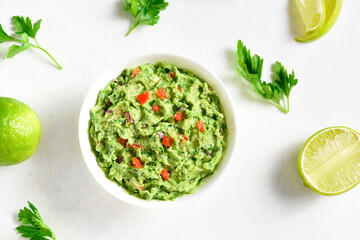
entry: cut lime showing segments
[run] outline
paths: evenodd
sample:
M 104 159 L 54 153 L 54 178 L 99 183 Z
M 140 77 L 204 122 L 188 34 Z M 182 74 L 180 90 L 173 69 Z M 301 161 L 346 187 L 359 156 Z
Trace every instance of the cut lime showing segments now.
M 360 134 L 351 129 L 346 127 L 331 127 L 322 130 L 316 133 L 308 139 L 299 155 L 298 164 L 298 168 L 306 186 L 309 187 L 316 192 L 325 195 L 334 195 L 342 193 L 355 186 L 360 180 Z
M 303 23 L 305 27 L 305 33 L 308 34 L 313 32 L 320 28 L 324 23 L 325 21 L 325 8 L 324 1 L 322 0 L 295 0 L 298 9 Z
M 323 25 L 317 29 L 313 31 L 309 32 L 305 31 L 303 35 L 296 38 L 294 39 L 301 42 L 310 42 L 315 40 L 325 35 L 333 26 L 337 20 L 339 16 L 342 5 L 342 0 L 323 0 L 325 8 L 325 21 Z M 299 1 L 301 0 L 297 0 L 295 1 Z

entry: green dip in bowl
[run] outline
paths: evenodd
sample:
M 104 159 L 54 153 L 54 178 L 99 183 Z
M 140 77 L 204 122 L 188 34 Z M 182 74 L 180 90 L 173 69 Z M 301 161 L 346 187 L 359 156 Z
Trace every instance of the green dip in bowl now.
M 100 91 L 95 105 L 90 112 L 89 134 L 92 149 L 96 156 L 97 162 L 107 177 L 126 189 L 128 193 L 142 199 L 173 200 L 180 196 L 194 192 L 197 186 L 203 182 L 207 176 L 213 174 L 222 158 L 227 144 L 228 131 L 225 118 L 219 98 L 207 83 L 192 73 L 165 62 L 159 62 L 155 64 L 146 64 L 133 68 L 125 68 L 120 76 L 110 82 L 105 88 Z

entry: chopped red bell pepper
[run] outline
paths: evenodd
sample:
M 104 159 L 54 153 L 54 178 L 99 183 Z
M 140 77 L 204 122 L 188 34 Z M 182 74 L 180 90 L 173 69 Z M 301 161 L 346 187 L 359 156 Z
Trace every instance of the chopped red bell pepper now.
M 120 143 L 121 145 L 125 147 L 128 140 L 126 139 L 124 139 L 119 136 L 118 137 L 116 141 Z
M 171 137 L 165 136 L 163 138 L 162 144 L 166 146 L 171 147 L 172 146 L 173 140 Z
M 135 168 L 141 169 L 142 167 L 142 165 L 139 159 L 135 157 L 133 157 L 133 162 L 132 162 L 134 167 L 137 167 Z
M 204 126 L 202 121 L 198 121 L 196 124 L 198 129 L 202 132 L 204 132 Z
M 135 78 L 138 73 L 140 73 L 140 69 L 137 67 L 133 70 L 132 77 L 133 78 Z
M 179 121 L 181 121 L 183 117 L 183 114 L 180 112 L 176 112 L 174 116 L 175 119 Z
M 178 86 L 178 89 L 181 93 L 182 91 L 182 90 L 180 86 Z
M 176 76 L 174 71 L 170 71 L 170 76 L 173 80 L 175 77 Z
M 160 106 L 159 105 L 155 105 L 151 108 L 155 111 L 158 112 L 160 108 Z
M 137 97 L 142 105 L 146 103 L 150 96 L 150 95 L 148 91 L 145 91 L 144 93 L 137 96 Z
M 160 87 L 157 93 L 155 94 L 162 99 L 165 99 L 167 95 L 163 89 L 164 88 Z
M 132 143 L 134 144 L 129 144 L 126 146 L 127 148 L 131 147 L 135 149 L 139 149 L 143 150 L 144 149 L 142 145 L 141 147 L 141 144 L 137 143 Z
M 162 177 L 167 181 L 168 181 L 170 176 L 169 172 L 165 169 L 164 168 L 161 172 Z
M 189 139 L 189 138 L 182 134 L 180 134 L 178 135 L 182 136 L 185 141 L 188 141 Z M 181 140 L 180 139 L 180 141 L 181 141 Z
M 138 184 L 134 184 L 135 188 L 136 188 L 140 190 L 144 190 L 145 188 L 145 186 L 141 186 Z

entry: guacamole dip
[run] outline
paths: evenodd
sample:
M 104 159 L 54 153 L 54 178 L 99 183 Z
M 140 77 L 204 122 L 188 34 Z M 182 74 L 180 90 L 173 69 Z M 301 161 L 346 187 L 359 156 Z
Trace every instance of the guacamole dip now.
M 126 68 L 119 77 L 113 80 L 103 89 L 99 93 L 96 105 L 90 110 L 90 122 L 89 133 L 93 150 L 96 155 L 98 164 L 103 170 L 108 178 L 116 182 L 131 194 L 143 199 L 172 200 L 179 196 L 193 192 L 196 188 L 205 178 L 213 173 L 221 160 L 226 146 L 227 136 L 227 127 L 224 115 L 217 95 L 206 83 L 190 72 L 176 67 L 168 63 L 161 62 L 155 65 L 151 64 L 142 65 L 135 68 Z

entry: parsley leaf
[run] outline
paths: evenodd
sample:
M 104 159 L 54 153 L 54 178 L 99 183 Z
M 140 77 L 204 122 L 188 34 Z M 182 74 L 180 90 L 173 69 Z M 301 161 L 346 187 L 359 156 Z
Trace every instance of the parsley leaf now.
M 274 84 L 276 84 L 285 95 L 288 99 L 289 98 L 290 92 L 293 87 L 298 83 L 298 79 L 295 79 L 295 75 L 293 70 L 289 76 L 287 72 L 287 71 L 281 63 L 277 61 L 273 66 L 273 76 Z
M 15 44 L 11 46 L 10 47 L 4 58 L 11 58 L 20 53 L 30 48 L 31 46 L 29 42 L 29 38 L 27 34 L 23 33 L 21 36 L 23 42 L 21 46 Z
M 296 85 L 298 81 L 295 77 L 294 71 L 288 75 L 287 71 L 284 67 L 280 62 L 276 62 L 273 66 L 273 83 L 268 83 L 264 81 L 261 81 L 262 68 L 263 64 L 263 59 L 256 54 L 252 56 L 249 49 L 248 51 L 241 40 L 238 40 L 237 49 L 237 54 L 238 58 L 237 61 L 239 66 L 237 68 L 238 73 L 246 80 L 253 85 L 254 88 L 253 91 L 267 100 L 284 112 L 287 113 L 289 112 L 289 98 L 291 89 Z M 287 100 L 286 102 L 286 106 L 282 106 L 281 102 L 284 98 L 284 95 Z
M 154 25 L 158 23 L 160 16 L 159 18 L 160 11 L 165 10 L 168 5 L 168 3 L 163 0 L 124 0 L 124 4 L 123 9 L 131 14 L 134 18 L 132 25 L 130 29 L 126 35 L 127 37 L 138 25 L 142 24 L 147 25 Z
M 257 78 L 254 82 L 254 92 L 255 92 L 260 95 L 265 99 L 267 99 L 274 102 L 276 104 L 280 104 L 280 101 L 282 98 L 279 88 L 273 84 L 269 83 L 268 83 Z
M 7 35 L 7 34 L 3 29 L 0 23 L 0 43 L 6 42 L 13 41 L 13 38 Z
M 243 42 L 239 40 L 237 46 L 238 63 L 240 67 L 240 68 L 237 69 L 241 76 L 252 83 L 253 82 L 253 78 L 258 77 L 259 79 L 261 78 L 263 62 L 263 59 L 261 58 L 256 54 L 253 56 L 251 56 L 250 50 L 247 50 L 246 46 L 244 46 Z
M 39 20 L 32 26 L 32 23 L 29 17 L 26 18 L 26 21 L 23 16 L 14 16 L 12 19 L 13 24 L 17 34 L 22 35 L 20 34 L 26 33 L 29 37 L 34 38 L 35 38 L 37 31 L 40 29 L 41 19 Z
M 51 55 L 50 53 L 40 46 L 36 38 L 37 33 L 40 28 L 40 25 L 42 21 L 41 19 L 39 20 L 33 25 L 29 17 L 24 18 L 23 16 L 12 16 L 12 22 L 17 35 L 21 37 L 21 38 L 12 37 L 5 33 L 0 23 L 0 44 L 4 42 L 16 42 L 22 45 L 13 44 L 15 45 L 10 46 L 4 58 L 11 58 L 20 53 L 32 47 L 40 50 L 47 54 L 53 61 L 60 70 L 63 69 Z M 34 40 L 35 44 L 32 44 L 29 40 L 30 37 Z
M 56 237 L 52 230 L 44 223 L 42 218 L 41 217 L 39 212 L 35 206 L 32 203 L 28 202 L 30 209 L 26 207 L 24 209 L 20 209 L 20 211 L 18 215 L 19 221 L 23 224 L 16 228 L 19 233 L 20 233 L 22 237 L 26 238 L 30 238 L 30 240 L 50 240 L 48 239 L 56 240 Z

